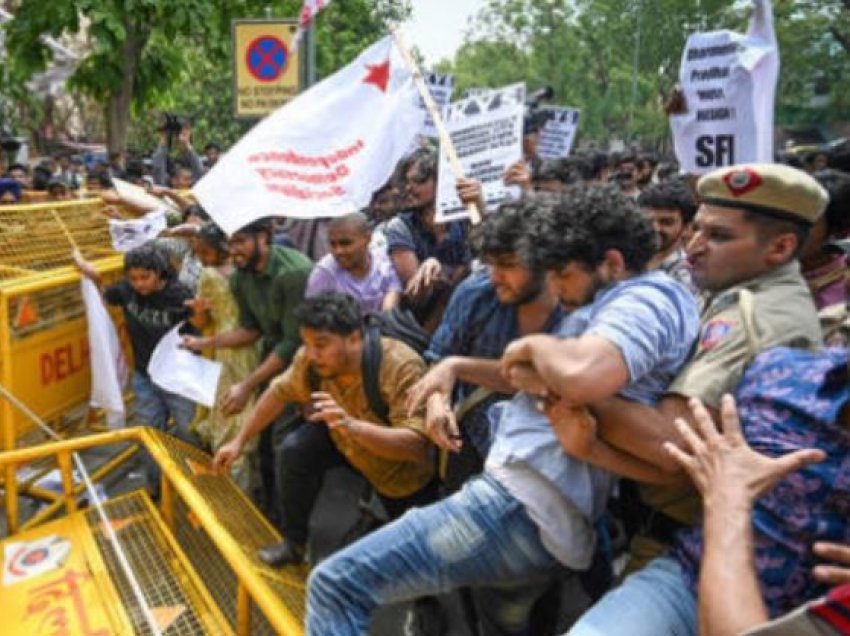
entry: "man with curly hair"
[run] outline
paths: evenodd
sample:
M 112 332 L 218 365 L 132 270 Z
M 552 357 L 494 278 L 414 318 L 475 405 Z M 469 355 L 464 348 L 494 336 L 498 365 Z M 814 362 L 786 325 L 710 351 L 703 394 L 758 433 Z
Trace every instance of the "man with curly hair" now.
M 652 405 L 685 362 L 697 334 L 698 314 L 694 298 L 686 288 L 659 272 L 643 273 L 654 251 L 651 226 L 633 202 L 614 188 L 581 187 L 568 191 L 554 209 L 540 207 L 531 222 L 539 223 L 537 239 L 563 305 L 575 310 L 557 329 L 574 366 L 568 379 L 575 392 L 551 403 L 526 384 L 528 365 L 517 348 L 502 369 L 520 391 L 512 400 L 495 405 L 496 434 L 482 475 L 468 481 L 460 492 L 438 503 L 411 512 L 322 562 L 312 573 L 308 584 L 307 633 L 312 636 L 331 634 L 338 636 L 366 633 L 371 612 L 375 607 L 467 586 L 485 586 L 524 589 L 548 578 L 557 569 L 587 570 L 596 548 L 593 524 L 603 512 L 615 478 L 610 473 L 568 456 L 562 449 L 549 418 L 559 418 L 559 404 L 621 395 Z M 502 616 L 500 628 L 511 634 L 528 633 L 527 615 Z M 631 466 L 636 477 L 664 479 L 664 473 L 636 460 Z

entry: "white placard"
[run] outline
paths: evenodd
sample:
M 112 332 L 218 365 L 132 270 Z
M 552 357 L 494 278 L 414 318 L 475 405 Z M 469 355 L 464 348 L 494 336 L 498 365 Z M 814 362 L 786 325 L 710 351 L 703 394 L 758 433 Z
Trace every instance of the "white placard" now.
M 540 131 L 538 145 L 538 155 L 543 159 L 559 159 L 569 156 L 573 147 L 580 120 L 580 110 L 575 108 L 554 106 L 539 108 L 537 112 L 546 118 L 545 123 Z
M 423 78 L 428 89 L 435 103 L 443 114 L 450 103 L 454 84 L 454 80 L 453 75 L 430 72 L 424 74 Z M 423 100 L 420 98 L 419 104 L 423 114 L 424 122 L 422 131 L 422 135 L 432 138 L 437 138 L 438 134 L 432 118 L 429 113 Z
M 686 113 L 670 117 L 676 155 L 684 171 L 694 174 L 703 174 L 721 167 L 750 162 L 773 162 L 773 129 L 774 99 L 779 70 L 779 53 L 773 26 L 773 15 L 769 0 L 754 0 L 755 8 L 747 34 L 741 34 L 725 30 L 693 34 L 687 40 L 681 64 L 680 79 L 687 109 Z
M 181 212 L 170 199 L 157 197 L 147 192 L 144 188 L 118 178 L 113 177 L 112 181 L 114 189 L 121 199 L 132 207 L 141 210 L 155 211 L 164 207 L 170 211 L 177 212 Z
M 514 188 L 505 186 L 502 179 L 506 170 L 522 158 L 522 134 L 525 103 L 525 85 L 521 83 L 490 91 L 486 94 L 452 103 L 447 110 L 446 126 L 466 176 L 482 183 L 485 202 L 488 209 L 492 209 L 505 200 L 515 195 Z M 470 213 L 457 197 L 455 189 L 455 179 L 447 159 L 441 151 L 439 165 L 436 222 L 444 222 L 468 218 Z
M 91 374 L 91 389 L 90 404 L 95 407 L 104 409 L 109 429 L 123 428 L 125 422 L 125 408 L 123 398 L 123 390 L 129 378 L 129 370 L 116 328 L 103 302 L 100 292 L 92 281 L 84 277 L 81 281 L 81 292 L 86 313 Z
M 166 209 L 162 209 L 147 213 L 141 218 L 129 220 L 123 220 L 109 219 L 109 227 L 113 248 L 119 252 L 126 252 L 142 245 L 148 241 L 157 237 L 167 226 Z
M 222 364 L 205 358 L 181 347 L 181 337 L 179 332 L 182 322 L 162 337 L 153 352 L 147 370 L 152 382 L 164 390 L 180 395 L 209 408 L 214 407 L 217 389 L 222 369 Z

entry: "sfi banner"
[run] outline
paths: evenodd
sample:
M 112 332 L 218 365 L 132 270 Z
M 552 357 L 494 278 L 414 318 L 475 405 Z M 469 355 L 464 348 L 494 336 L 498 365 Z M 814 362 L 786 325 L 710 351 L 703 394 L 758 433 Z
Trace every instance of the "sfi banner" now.
M 772 8 L 769 0 L 754 0 L 754 9 L 747 34 L 740 34 L 726 30 L 692 34 L 687 40 L 681 64 L 680 79 L 687 112 L 672 115 L 670 119 L 676 154 L 682 169 L 689 173 L 700 175 L 721 167 L 744 163 L 773 161 L 773 137 L 774 99 L 779 70 L 779 49 L 774 31 Z
M 236 117 L 249 118 L 261 118 L 274 111 L 297 95 L 300 87 L 300 75 L 297 51 L 292 50 L 292 40 L 297 30 L 297 19 L 268 21 L 264 20 L 235 20 L 232 27 L 234 46 L 234 113 Z

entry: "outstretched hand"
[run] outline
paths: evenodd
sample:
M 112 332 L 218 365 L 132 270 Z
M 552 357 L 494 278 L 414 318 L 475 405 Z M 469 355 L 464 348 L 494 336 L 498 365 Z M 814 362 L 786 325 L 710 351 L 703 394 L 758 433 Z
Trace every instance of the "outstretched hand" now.
M 731 395 L 724 395 L 721 410 L 722 432 L 718 431 L 711 416 L 699 400 L 693 399 L 689 403 L 696 422 L 695 429 L 682 419 L 676 420 L 676 427 L 684 442 L 681 447 L 669 442 L 665 443 L 665 449 L 688 474 L 705 500 L 720 501 L 738 501 L 750 506 L 763 494 L 771 489 L 784 477 L 810 464 L 822 461 L 825 457 L 823 451 L 815 449 L 798 450 L 776 458 L 771 458 L 754 451 L 748 444 L 742 433 L 734 399 Z

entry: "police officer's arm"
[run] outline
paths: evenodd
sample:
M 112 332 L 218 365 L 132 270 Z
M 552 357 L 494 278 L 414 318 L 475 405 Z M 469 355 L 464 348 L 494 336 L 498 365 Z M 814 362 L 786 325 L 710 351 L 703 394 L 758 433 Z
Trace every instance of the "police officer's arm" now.
M 549 419 L 557 438 L 566 453 L 576 458 L 619 475 L 639 482 L 660 485 L 680 485 L 689 483 L 684 475 L 665 470 L 611 445 L 597 436 L 596 421 L 586 408 L 582 407 L 577 408 L 569 406 L 556 397 L 545 401 L 544 412 Z
M 670 442 L 678 443 L 682 441 L 675 427 L 675 419 L 681 418 L 693 426 L 695 423 L 686 398 L 680 395 L 668 395 L 655 406 L 649 406 L 616 397 L 598 401 L 591 404 L 591 410 L 597 419 L 599 436 L 608 443 L 653 465 L 672 472 L 678 472 L 681 468 L 664 450 L 663 443 Z M 714 409 L 706 407 L 715 422 L 719 421 L 718 412 Z

